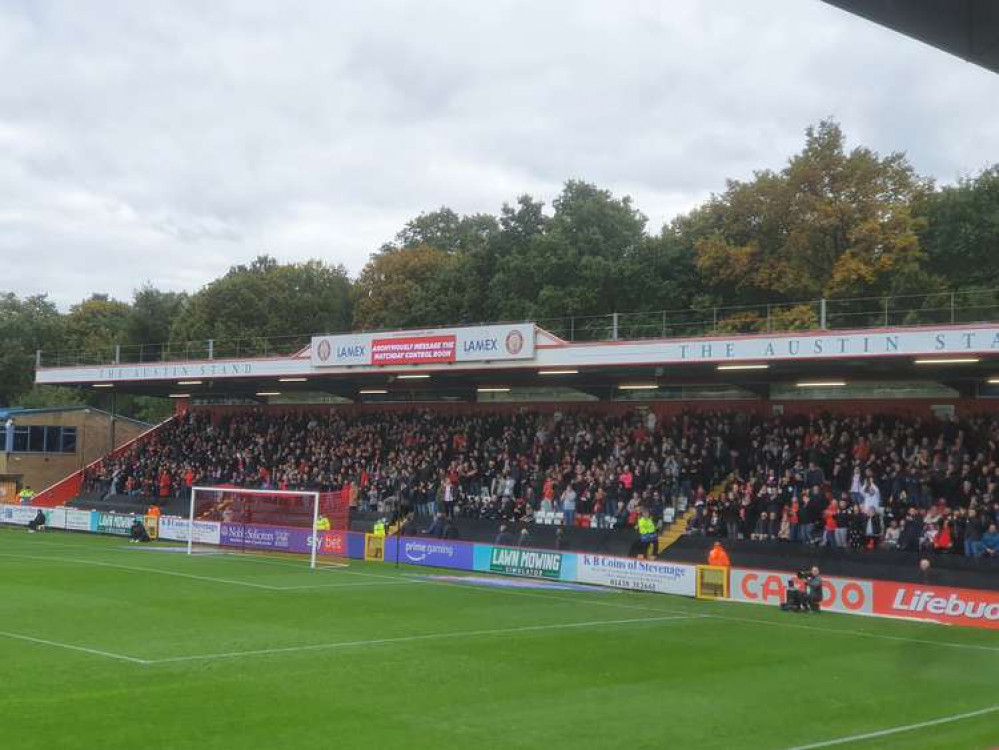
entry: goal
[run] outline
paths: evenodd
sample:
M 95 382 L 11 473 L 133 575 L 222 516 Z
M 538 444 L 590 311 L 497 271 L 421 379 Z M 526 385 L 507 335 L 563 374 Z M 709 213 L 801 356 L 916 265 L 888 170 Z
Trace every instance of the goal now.
M 242 552 L 270 552 L 310 557 L 310 567 L 315 568 L 319 559 L 342 559 L 347 557 L 348 508 L 346 498 L 339 492 L 263 490 L 246 489 L 230 486 L 195 486 L 191 488 L 188 534 L 188 554 L 194 553 L 196 543 L 214 544 Z

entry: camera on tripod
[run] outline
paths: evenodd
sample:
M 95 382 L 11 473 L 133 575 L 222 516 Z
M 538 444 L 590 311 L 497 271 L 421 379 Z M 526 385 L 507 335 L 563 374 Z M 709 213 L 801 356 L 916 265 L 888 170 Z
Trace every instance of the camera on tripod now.
M 785 600 L 779 607 L 784 611 L 793 611 L 798 612 L 807 610 L 809 606 L 808 598 L 806 592 L 799 587 L 798 581 L 806 581 L 810 576 L 810 571 L 807 569 L 801 569 L 796 572 L 795 578 L 789 578 L 786 582 Z

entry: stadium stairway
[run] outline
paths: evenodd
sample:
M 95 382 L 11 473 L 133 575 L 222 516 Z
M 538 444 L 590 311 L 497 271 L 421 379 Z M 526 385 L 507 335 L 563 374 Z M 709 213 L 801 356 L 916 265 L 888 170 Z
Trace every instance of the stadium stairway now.
M 683 508 L 681 513 L 659 536 L 659 550 L 661 554 L 669 547 L 686 534 L 687 528 L 694 513 L 694 508 L 686 506 L 687 500 L 682 498 Z M 731 476 L 726 479 L 712 488 L 712 494 L 717 497 L 724 493 L 726 482 L 731 481 Z
M 679 515 L 659 536 L 659 548 L 660 554 L 667 548 L 673 544 L 686 533 L 688 524 L 693 514 L 693 508 L 688 508 Z

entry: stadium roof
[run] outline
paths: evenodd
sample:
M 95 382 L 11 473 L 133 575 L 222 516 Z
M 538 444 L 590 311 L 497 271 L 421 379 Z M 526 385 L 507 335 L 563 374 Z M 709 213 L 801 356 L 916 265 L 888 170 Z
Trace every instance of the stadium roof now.
M 316 336 L 302 349 L 283 356 L 206 357 L 173 361 L 84 363 L 37 369 L 36 383 L 105 389 L 107 393 L 147 394 L 220 403 L 273 402 L 297 395 L 303 399 L 324 394 L 332 400 L 371 401 L 484 400 L 511 390 L 545 392 L 561 389 L 594 398 L 614 399 L 630 392 L 677 392 L 687 386 L 734 387 L 765 397 L 774 386 L 796 388 L 801 383 L 937 383 L 968 397 L 999 381 L 999 323 L 844 330 L 815 330 L 762 334 L 576 342 L 565 341 L 528 323 L 427 330 Z
M 877 23 L 995 72 L 999 72 L 999 3 L 994 0 L 824 0 L 828 3 Z

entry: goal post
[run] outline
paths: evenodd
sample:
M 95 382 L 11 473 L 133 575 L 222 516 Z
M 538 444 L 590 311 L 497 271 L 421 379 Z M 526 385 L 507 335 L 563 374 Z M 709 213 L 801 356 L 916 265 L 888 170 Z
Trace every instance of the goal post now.
M 310 557 L 310 567 L 315 568 L 320 556 L 346 557 L 346 533 L 348 529 L 348 510 L 345 496 L 339 492 L 322 492 L 310 490 L 286 490 L 248 489 L 226 485 L 214 486 L 195 486 L 191 488 L 188 519 L 187 552 L 193 555 L 196 543 L 204 542 L 244 552 L 276 552 Z M 204 538 L 206 527 L 212 536 L 209 541 Z

